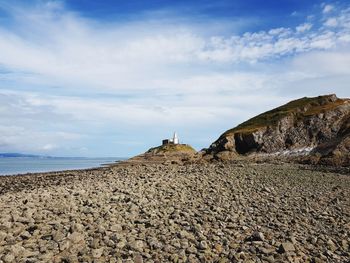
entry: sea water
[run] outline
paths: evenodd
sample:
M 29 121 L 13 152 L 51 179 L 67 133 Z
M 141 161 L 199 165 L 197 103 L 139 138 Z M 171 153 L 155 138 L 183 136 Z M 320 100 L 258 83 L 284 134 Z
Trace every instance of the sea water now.
M 42 172 L 58 171 L 69 170 L 84 169 L 91 168 L 100 167 L 104 164 L 109 164 L 114 163 L 118 161 L 124 160 L 126 158 L 109 157 L 111 158 L 52 158 L 30 157 L 2 157 L 0 160 L 0 175 L 9 175 Z

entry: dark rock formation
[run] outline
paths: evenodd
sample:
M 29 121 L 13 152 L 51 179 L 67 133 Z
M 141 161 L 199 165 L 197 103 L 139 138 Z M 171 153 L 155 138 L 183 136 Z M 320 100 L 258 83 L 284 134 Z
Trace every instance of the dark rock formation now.
M 320 144 L 313 150 L 311 154 L 311 158 L 306 160 L 310 160 L 316 163 L 328 165 L 345 166 L 350 166 L 350 113 L 344 120 L 342 125 L 337 135 L 337 136 L 326 142 Z
M 292 101 L 282 106 L 259 115 L 222 134 L 206 151 L 206 155 L 212 156 L 217 159 L 231 159 L 234 155 L 269 154 L 274 156 L 285 155 L 306 155 L 315 157 L 316 162 L 327 163 L 331 163 L 343 165 L 349 164 L 350 99 L 338 99 L 335 94 L 310 98 L 303 98 Z

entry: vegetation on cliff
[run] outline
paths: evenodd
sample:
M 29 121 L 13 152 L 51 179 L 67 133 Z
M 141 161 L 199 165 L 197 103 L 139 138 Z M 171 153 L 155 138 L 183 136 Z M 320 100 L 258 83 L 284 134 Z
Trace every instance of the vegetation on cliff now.
M 175 153 L 196 153 L 196 150 L 191 147 L 190 145 L 186 144 L 165 144 L 167 145 L 163 145 L 149 149 L 147 152 L 148 153 L 158 154 Z
M 286 104 L 271 110 L 258 115 L 240 124 L 234 128 L 229 130 L 225 132 L 222 136 L 226 136 L 230 134 L 239 133 L 249 133 L 254 131 L 260 128 L 267 127 L 276 126 L 281 119 L 287 116 L 292 115 L 295 119 L 300 120 L 307 117 L 318 114 L 323 113 L 327 111 L 332 110 L 339 106 L 349 102 L 349 99 L 341 99 L 336 97 L 336 95 L 325 95 L 327 96 L 309 97 L 305 97 L 300 99 L 294 100 Z
M 321 96 L 310 98 L 307 97 L 292 101 L 286 104 L 256 116 L 230 130 L 226 131 L 206 150 L 206 154 L 217 159 L 222 159 L 222 155 L 226 159 L 236 158 L 237 154 L 244 155 L 250 155 L 254 153 L 261 154 L 268 154 L 270 159 L 274 159 L 280 156 L 287 157 L 303 156 L 314 159 L 313 163 L 322 163 L 345 166 L 350 165 L 350 158 L 349 154 L 350 144 L 350 100 L 337 98 L 334 94 L 332 95 Z

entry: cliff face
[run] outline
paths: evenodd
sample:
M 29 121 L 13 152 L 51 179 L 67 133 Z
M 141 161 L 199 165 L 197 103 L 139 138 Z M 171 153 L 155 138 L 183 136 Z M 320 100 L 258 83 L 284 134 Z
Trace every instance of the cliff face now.
M 311 98 L 304 98 L 292 101 L 282 106 L 259 115 L 227 131 L 223 134 L 206 150 L 206 154 L 219 159 L 223 156 L 243 155 L 247 155 L 255 153 L 260 154 L 286 155 L 290 154 L 297 155 L 315 155 L 319 161 L 331 158 L 335 155 L 344 157 L 345 151 L 349 146 L 349 133 L 350 99 L 340 99 L 333 95 L 327 95 Z
M 342 126 L 338 132 L 337 136 L 326 142 L 320 144 L 312 151 L 311 156 L 313 158 L 310 158 L 311 162 L 328 165 L 345 166 L 350 166 L 350 113 L 344 120 Z

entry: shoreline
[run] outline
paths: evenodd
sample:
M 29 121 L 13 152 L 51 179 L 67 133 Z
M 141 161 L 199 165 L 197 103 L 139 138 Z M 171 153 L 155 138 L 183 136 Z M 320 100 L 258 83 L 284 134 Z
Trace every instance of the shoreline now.
M 114 165 L 120 162 L 126 161 L 124 160 L 117 160 L 110 163 L 106 163 L 96 164 L 96 166 L 93 166 L 85 168 L 70 168 L 58 170 L 54 169 L 55 170 L 43 171 L 33 171 L 17 173 L 9 174 L 0 174 L 0 179 L 1 177 L 10 176 L 20 176 L 29 175 L 42 174 L 49 173 L 47 174 L 54 173 L 62 173 L 72 171 L 78 171 L 85 170 L 102 168 L 107 167 L 110 165 Z

